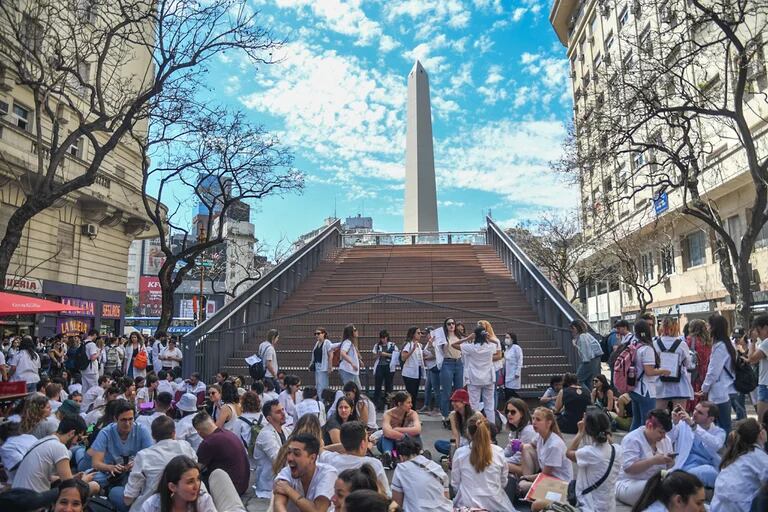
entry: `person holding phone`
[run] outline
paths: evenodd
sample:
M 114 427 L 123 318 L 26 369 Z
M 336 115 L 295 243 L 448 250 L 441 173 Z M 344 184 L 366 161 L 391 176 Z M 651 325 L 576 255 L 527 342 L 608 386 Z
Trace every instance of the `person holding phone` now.
M 721 460 L 720 453 L 726 441 L 726 432 L 715 423 L 718 415 L 718 406 L 712 402 L 702 401 L 697 404 L 691 417 L 684 411 L 681 406 L 677 406 L 671 415 L 675 425 L 669 436 L 680 455 L 677 456 L 676 467 L 694 475 L 698 477 L 706 488 L 714 488 Z

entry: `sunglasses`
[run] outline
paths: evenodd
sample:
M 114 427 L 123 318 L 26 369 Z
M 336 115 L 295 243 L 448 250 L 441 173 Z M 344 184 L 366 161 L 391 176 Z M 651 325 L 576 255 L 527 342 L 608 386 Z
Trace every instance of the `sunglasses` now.
M 455 322 L 447 322 L 446 325 L 455 325 Z
M 323 333 L 321 332 L 315 332 L 314 335 L 320 335 Z
M 509 415 L 517 415 L 518 413 L 518 411 L 516 410 L 506 410 L 506 414 Z

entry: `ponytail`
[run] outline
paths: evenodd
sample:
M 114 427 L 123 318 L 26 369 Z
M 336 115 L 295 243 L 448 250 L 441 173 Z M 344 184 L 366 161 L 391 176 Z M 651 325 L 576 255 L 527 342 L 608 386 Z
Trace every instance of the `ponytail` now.
M 492 463 L 492 450 L 490 430 L 487 419 L 478 412 L 469 419 L 467 429 L 469 435 L 471 439 L 470 463 L 478 474 L 483 471 Z
M 753 418 L 747 418 L 739 423 L 734 431 L 732 431 L 727 440 L 725 452 L 721 461 L 720 470 L 724 469 L 729 465 L 736 461 L 740 456 L 755 449 L 755 445 L 758 441 L 761 429 L 761 425 Z
M 375 471 L 370 464 L 364 464 L 359 468 L 353 468 L 347 469 L 338 474 L 338 478 L 349 485 L 350 492 L 361 489 L 368 489 L 376 491 L 380 491 L 377 478 Z
M 657 501 L 661 502 L 665 507 L 669 506 L 674 496 L 679 495 L 685 504 L 703 487 L 702 483 L 697 477 L 682 470 L 677 470 L 668 473 L 664 471 L 660 471 L 650 478 L 643 490 L 641 497 L 632 509 L 632 512 L 640 512 L 644 511 Z

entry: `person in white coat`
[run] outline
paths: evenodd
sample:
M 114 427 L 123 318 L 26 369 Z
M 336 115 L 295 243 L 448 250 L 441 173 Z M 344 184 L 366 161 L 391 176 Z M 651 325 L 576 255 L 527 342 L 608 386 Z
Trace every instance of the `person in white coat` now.
M 523 353 L 521 348 L 518 343 L 517 335 L 511 331 L 506 333 L 507 348 L 504 354 L 505 368 L 505 400 L 515 397 L 520 398 L 517 392 L 521 387 L 521 379 L 523 363 Z
M 266 421 L 264 428 L 259 433 L 254 448 L 254 457 L 257 470 L 256 482 L 253 487 L 257 498 L 270 498 L 272 494 L 274 476 L 273 471 L 273 464 L 277 457 L 281 447 L 285 444 L 287 438 L 291 433 L 291 429 L 284 426 L 286 421 L 286 414 L 282 405 L 276 400 L 270 400 L 263 405 L 262 414 Z
M 644 512 L 706 512 L 705 497 L 705 489 L 701 481 L 695 476 L 680 470 L 668 472 L 662 471 L 656 472 L 649 480 L 637 505 L 633 510 Z M 717 510 L 712 508 L 713 512 Z
M 135 360 L 138 354 L 143 352 L 149 363 L 149 351 L 146 349 L 142 335 L 139 332 L 135 331 L 130 334 L 128 343 L 125 346 L 125 358 L 123 364 L 123 373 L 129 377 L 146 377 L 146 368 L 140 369 L 135 367 Z
M 477 413 L 469 419 L 467 429 L 471 444 L 457 449 L 452 460 L 451 483 L 455 490 L 454 507 L 475 507 L 485 509 L 491 512 L 499 512 L 516 511 L 505 492 L 508 476 L 507 464 L 503 449 L 499 445 L 492 444 L 488 419 Z
M 335 349 L 340 346 L 340 343 L 332 343 L 327 337 L 327 331 L 324 327 L 319 327 L 314 330 L 315 342 L 311 355 L 310 368 L 314 368 L 315 380 L 318 395 L 322 395 L 322 391 L 329 387 L 329 379 L 331 352 Z
M 656 392 L 656 408 L 663 409 L 667 408 L 669 402 L 673 402 L 673 409 L 677 407 L 685 407 L 687 401 L 692 400 L 694 395 L 690 372 L 694 367 L 691 360 L 689 346 L 679 334 L 678 322 L 676 318 L 667 317 L 662 321 L 661 330 L 661 336 L 654 338 L 653 343 L 654 348 L 661 358 L 677 359 L 677 372 L 673 372 L 673 375 L 659 377 Z
M 495 419 L 494 395 L 495 374 L 493 362 L 494 355 L 499 351 L 499 340 L 483 327 L 478 326 L 472 336 L 451 343 L 452 347 L 460 349 L 464 363 L 464 377 L 468 381 L 467 388 L 469 395 L 471 407 L 477 411 L 482 409 L 487 418 Z
M 449 479 L 442 467 L 430 459 L 421 454 L 422 446 L 414 438 L 406 437 L 397 443 L 397 451 L 399 459 L 392 478 L 392 496 L 404 512 L 452 512 L 453 508 L 449 495 Z
M 748 418 L 739 423 L 729 440 L 720 466 L 721 470 L 716 480 L 714 493 L 710 508 L 714 512 L 740 512 L 750 510 L 752 502 L 762 486 L 768 484 L 768 455 L 763 448 L 768 440 L 768 435 L 764 426 L 759 423 L 753 418 Z
M 717 405 L 719 410 L 718 421 L 721 428 L 728 434 L 731 429 L 731 408 L 730 395 L 736 395 L 734 384 L 736 352 L 729 338 L 729 329 L 727 319 L 720 315 L 709 316 L 708 323 L 709 329 L 713 344 L 709 363 L 701 390 L 695 396 L 704 397 Z
M 713 488 L 718 475 L 721 462 L 721 452 L 726 440 L 726 435 L 723 429 L 715 424 L 718 412 L 718 408 L 713 402 L 701 401 L 695 407 L 691 418 L 681 407 L 672 412 L 673 421 L 675 425 L 669 436 L 673 442 L 677 455 L 674 469 L 681 469 L 698 477 L 706 487 Z

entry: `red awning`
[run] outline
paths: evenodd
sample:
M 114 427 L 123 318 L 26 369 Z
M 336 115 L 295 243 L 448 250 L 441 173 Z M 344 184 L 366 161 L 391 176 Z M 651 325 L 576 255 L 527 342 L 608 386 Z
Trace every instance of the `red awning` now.
M 22 295 L 0 292 L 0 316 L 8 315 L 27 314 L 52 313 L 64 311 L 82 311 L 82 308 L 61 303 Z

